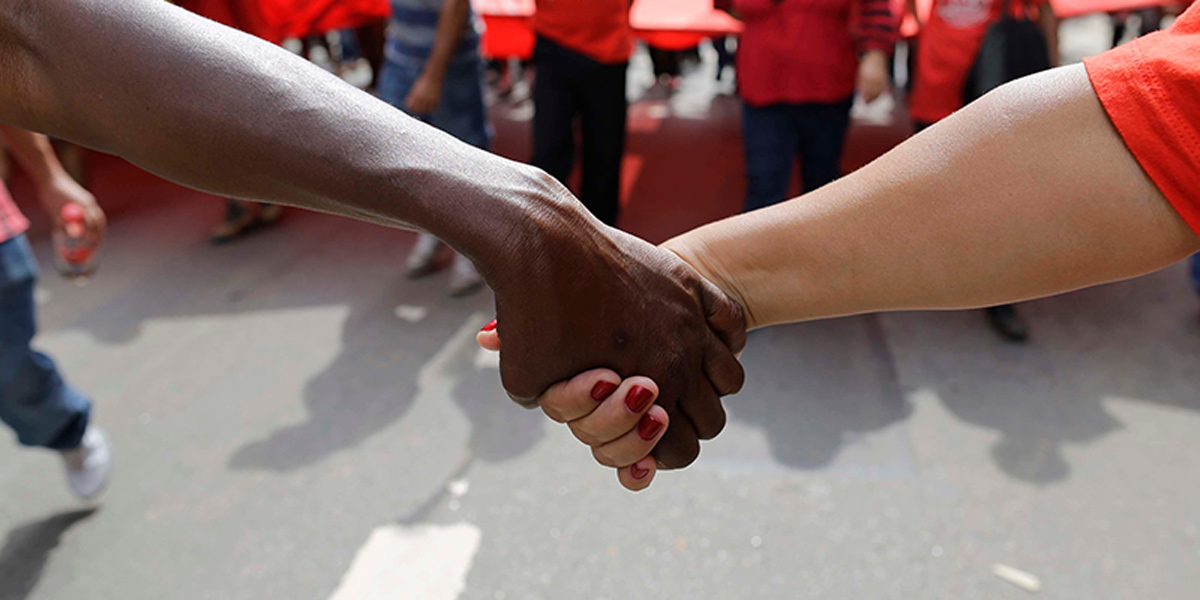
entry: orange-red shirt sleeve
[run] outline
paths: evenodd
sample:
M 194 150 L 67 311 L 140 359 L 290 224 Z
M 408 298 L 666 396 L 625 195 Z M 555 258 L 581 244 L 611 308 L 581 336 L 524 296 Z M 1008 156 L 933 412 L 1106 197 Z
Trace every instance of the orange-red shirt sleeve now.
M 1091 82 L 1111 121 L 1142 168 L 1191 228 L 1200 235 L 1200 3 L 1196 3 L 1182 15 L 1170 29 L 1149 35 L 1084 61 Z

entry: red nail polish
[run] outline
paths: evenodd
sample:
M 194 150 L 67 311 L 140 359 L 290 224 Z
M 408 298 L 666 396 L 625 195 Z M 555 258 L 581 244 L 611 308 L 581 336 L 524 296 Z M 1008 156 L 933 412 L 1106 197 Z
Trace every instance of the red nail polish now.
M 481 332 L 489 332 L 495 330 L 497 326 L 497 321 L 498 320 L 494 319 L 481 328 Z
M 628 409 L 634 413 L 641 413 L 653 400 L 653 393 L 649 390 L 641 386 L 634 386 L 628 391 L 625 401 Z
M 645 415 L 640 421 L 638 427 L 638 435 L 644 440 L 648 441 L 653 439 L 659 433 L 664 424 L 658 419 L 650 415 Z
M 649 473 L 649 469 L 640 467 L 636 463 L 631 466 L 631 473 L 632 477 L 636 480 L 640 480 L 645 478 Z
M 602 401 L 609 397 L 618 387 L 616 384 L 606 381 L 598 381 L 593 387 L 590 393 L 592 399 L 598 402 Z

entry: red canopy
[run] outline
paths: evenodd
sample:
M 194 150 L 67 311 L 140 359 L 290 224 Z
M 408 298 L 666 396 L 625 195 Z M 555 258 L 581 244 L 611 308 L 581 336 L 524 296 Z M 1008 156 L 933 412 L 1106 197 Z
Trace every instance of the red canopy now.
M 390 16 L 391 8 L 388 0 L 179 0 L 178 4 L 184 8 L 221 23 L 276 43 L 287 37 L 302 37 L 340 29 L 355 28 L 370 22 L 385 19 Z
M 284 37 L 301 37 L 318 34 L 340 29 L 353 29 L 374 21 L 384 20 L 390 17 L 391 9 L 389 0 L 256 0 L 260 6 L 265 20 L 283 33 Z
M 1097 13 L 1110 13 L 1159 6 L 1169 7 L 1174 5 L 1179 7 L 1181 12 L 1192 0 L 1177 1 L 1173 0 L 1051 0 L 1052 7 L 1059 18 L 1068 18 Z M 916 35 L 919 28 L 911 15 L 906 15 L 906 0 L 892 0 L 892 8 L 896 15 L 905 15 L 900 31 L 902 36 L 909 37 Z M 916 0 L 917 10 L 924 21 L 932 7 L 933 0 Z
M 1152 7 L 1178 5 L 1185 7 L 1190 4 L 1190 0 L 1186 0 L 1182 2 L 1169 0 L 1050 0 L 1057 17 L 1066 18 L 1101 12 L 1117 12 Z
M 634 0 L 630 18 L 631 24 L 637 35 L 648 43 L 664 49 L 682 49 L 693 47 L 705 38 L 742 32 L 742 24 L 722 11 L 714 10 L 711 0 Z M 534 0 L 471 0 L 475 11 L 484 18 L 487 28 L 483 41 L 483 53 L 493 57 L 514 57 L 527 58 L 531 55 L 534 41 L 530 20 L 536 9 Z

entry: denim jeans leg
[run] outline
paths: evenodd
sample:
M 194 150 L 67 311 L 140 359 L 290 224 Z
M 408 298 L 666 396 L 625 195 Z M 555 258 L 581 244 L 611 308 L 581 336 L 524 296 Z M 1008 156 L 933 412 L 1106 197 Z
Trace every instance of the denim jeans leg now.
M 782 202 L 786 197 L 796 153 L 799 131 L 789 105 L 775 105 L 756 107 L 744 103 L 742 127 L 747 179 L 747 195 L 744 210 L 750 211 Z
M 1190 262 L 1190 271 L 1191 279 L 1194 291 L 1198 294 L 1200 294 L 1200 254 L 1196 254 L 1191 257 Z
M 27 241 L 22 235 L 0 244 L 0 419 L 14 430 L 21 445 L 65 449 L 78 447 L 89 418 L 91 404 L 81 393 L 66 384 L 50 357 L 32 349 L 30 345 L 35 333 L 35 302 L 36 266 Z
M 797 106 L 801 131 L 801 135 L 797 149 L 800 157 L 803 193 L 808 193 L 836 180 L 841 174 L 841 163 L 844 143 L 850 122 L 851 99 L 842 102 L 831 104 L 808 104 Z

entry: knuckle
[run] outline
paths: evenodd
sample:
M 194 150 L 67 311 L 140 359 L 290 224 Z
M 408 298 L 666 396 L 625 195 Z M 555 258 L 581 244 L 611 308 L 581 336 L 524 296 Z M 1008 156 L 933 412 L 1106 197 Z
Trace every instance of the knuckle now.
M 600 445 L 598 440 L 595 436 L 578 425 L 570 422 L 569 427 L 573 434 L 581 443 L 594 448 Z
M 697 425 L 697 433 L 700 439 L 707 440 L 715 438 L 724 428 L 727 422 L 727 418 L 724 410 L 720 410 L 713 413 L 710 421 L 706 421 L 703 427 Z
M 563 415 L 560 409 L 552 404 L 546 402 L 542 402 L 541 406 L 543 413 L 551 420 L 558 423 L 564 423 L 568 420 Z
M 618 463 L 614 456 L 612 456 L 610 451 L 604 447 L 594 448 L 593 447 L 592 454 L 595 461 L 603 466 L 616 468 L 618 467 Z
M 655 450 L 654 454 L 656 458 L 662 465 L 666 469 L 680 469 L 688 466 L 694 462 L 699 455 L 699 445 L 694 443 L 682 444 L 678 443 L 666 444 L 661 442 Z

